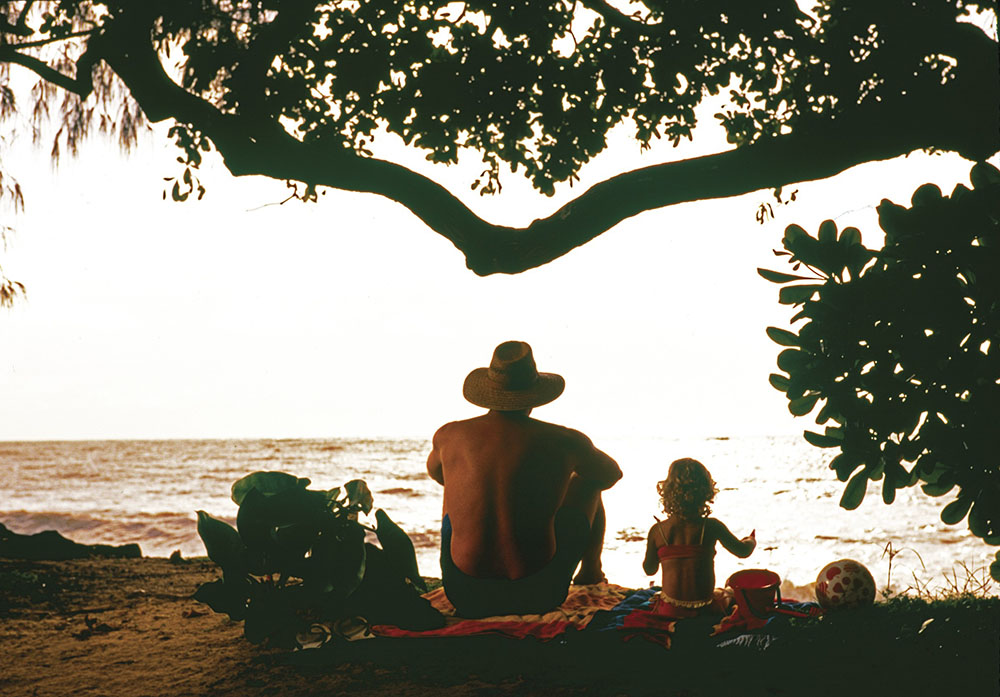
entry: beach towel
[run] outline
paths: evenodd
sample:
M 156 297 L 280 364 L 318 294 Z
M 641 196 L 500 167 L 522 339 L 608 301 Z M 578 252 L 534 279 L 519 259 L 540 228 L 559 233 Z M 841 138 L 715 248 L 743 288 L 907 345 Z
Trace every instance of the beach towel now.
M 788 616 L 776 614 L 760 619 L 741 614 L 735 605 L 729 615 L 720 618 L 719 614 L 703 613 L 694 618 L 678 619 L 662 615 L 654 611 L 659 587 L 632 591 L 616 608 L 598 613 L 586 628 L 588 632 L 616 632 L 626 641 L 638 638 L 670 648 L 676 641 L 684 645 L 703 643 L 719 647 L 739 646 L 766 649 L 780 637 L 792 633 Z M 818 604 L 784 600 L 782 608 L 813 616 L 818 612 Z
M 513 638 L 533 637 L 542 640 L 550 640 L 570 630 L 583 630 L 598 612 L 612 610 L 634 591 L 612 584 L 602 583 L 582 586 L 570 586 L 567 598 L 560 606 L 544 614 L 518 615 L 508 615 L 475 619 L 468 619 L 457 616 L 442 587 L 423 595 L 439 611 L 446 617 L 444 628 L 425 631 L 412 631 L 389 625 L 374 625 L 371 630 L 376 636 L 395 637 L 452 637 L 497 634 Z
M 604 632 L 615 631 L 626 641 L 636 638 L 640 638 L 670 648 L 671 638 L 676 629 L 677 619 L 657 615 L 652 609 L 659 591 L 658 586 L 649 588 L 630 592 L 619 604 L 610 610 L 598 613 L 589 626 L 588 631 Z

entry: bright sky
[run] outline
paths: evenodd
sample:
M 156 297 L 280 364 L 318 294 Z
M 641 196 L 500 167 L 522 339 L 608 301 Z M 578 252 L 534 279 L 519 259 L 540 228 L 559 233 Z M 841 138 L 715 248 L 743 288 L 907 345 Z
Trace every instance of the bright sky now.
M 479 278 L 466 269 L 462 255 L 401 206 L 375 196 L 328 191 L 318 204 L 269 205 L 287 197 L 283 182 L 232 177 L 216 163 L 205 170 L 206 199 L 182 204 L 162 200 L 163 177 L 178 174 L 162 125 L 128 158 L 101 141 L 87 146 L 80 159 L 50 168 L 46 151 L 18 142 L 2 163 L 26 189 L 26 213 L 3 218 L 16 228 L 0 261 L 7 275 L 28 285 L 28 298 L 0 315 L 0 440 L 128 438 L 430 436 L 441 423 L 482 413 L 460 397 L 466 372 L 488 363 L 495 344 L 511 338 L 531 343 L 540 369 L 565 375 L 565 395 L 535 416 L 579 428 L 595 437 L 625 435 L 697 436 L 798 433 L 812 421 L 790 417 L 784 397 L 766 382 L 779 349 L 763 334 L 767 325 L 786 326 L 790 313 L 777 303 L 777 287 L 758 277 L 756 267 L 782 268 L 785 262 L 772 256 L 786 225 L 794 221 L 814 232 L 825 217 L 860 228 L 869 246 L 880 238 L 874 207 L 883 196 L 904 204 L 918 185 L 934 180 L 948 193 L 958 181 L 967 182 L 970 164 L 955 156 L 918 156 L 854 169 L 832 180 L 800 186 L 796 204 L 774 207 L 778 219 L 761 226 L 754 220 L 758 203 L 774 200 L 768 192 L 672 207 L 639 215 L 550 265 L 515 276 Z M 432 168 L 418 155 L 407 155 L 409 166 L 431 173 L 490 221 L 522 225 L 548 213 L 605 176 L 638 166 L 722 149 L 717 132 L 708 130 L 691 146 L 639 154 L 638 145 L 621 136 L 607 153 L 582 172 L 584 181 L 548 200 L 514 177 L 506 178 L 502 195 L 490 200 L 468 191 L 476 157 L 464 167 Z

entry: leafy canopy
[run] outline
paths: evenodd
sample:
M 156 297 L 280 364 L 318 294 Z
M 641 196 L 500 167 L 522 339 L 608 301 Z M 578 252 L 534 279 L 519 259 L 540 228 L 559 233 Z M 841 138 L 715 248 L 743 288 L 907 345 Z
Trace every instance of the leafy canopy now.
M 548 262 L 638 212 L 683 201 L 724 196 L 829 176 L 856 164 L 925 149 L 952 150 L 979 161 L 999 150 L 995 40 L 966 20 L 970 11 L 995 17 L 995 4 L 978 0 L 820 2 L 808 7 L 789 0 L 742 4 L 719 0 L 653 0 L 611 4 L 602 0 L 413 1 L 139 0 L 6 2 L 0 29 L 0 64 L 18 64 L 40 78 L 35 104 L 50 103 L 54 84 L 74 95 L 63 107 L 64 138 L 84 132 L 89 119 L 105 122 L 98 106 L 122 84 L 120 133 L 127 142 L 142 118 L 136 104 L 151 121 L 173 119 L 184 171 L 174 181 L 173 198 L 205 193 L 196 175 L 204 150 L 214 145 L 233 174 L 262 174 L 305 184 L 304 198 L 314 198 L 318 185 L 376 193 L 400 202 L 463 251 L 476 273 L 516 272 Z M 642 147 L 659 137 L 675 143 L 692 136 L 697 105 L 720 93 L 728 102 L 717 115 L 735 151 L 623 173 L 594 187 L 554 214 L 523 229 L 487 224 L 444 188 L 422 175 L 372 156 L 372 139 L 384 131 L 398 136 L 433 162 L 454 163 L 465 148 L 480 155 L 485 169 L 469 186 L 485 194 L 499 193 L 505 166 L 529 179 L 538 191 L 551 195 L 558 183 L 575 181 L 581 168 L 605 148 L 610 129 L 629 123 Z

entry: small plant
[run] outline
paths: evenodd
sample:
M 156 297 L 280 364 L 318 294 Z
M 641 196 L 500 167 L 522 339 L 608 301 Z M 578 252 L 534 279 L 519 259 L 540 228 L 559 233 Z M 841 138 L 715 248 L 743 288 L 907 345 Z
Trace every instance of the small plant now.
M 895 548 L 891 540 L 886 543 L 883 551 L 882 558 L 888 557 L 888 564 L 886 585 L 881 592 L 884 600 L 890 599 L 896 592 L 892 590 L 891 582 L 893 562 L 896 556 L 905 551 L 912 552 L 920 562 L 922 568 L 926 569 L 921 556 L 915 550 L 908 548 Z M 920 597 L 919 588 L 918 586 L 918 597 Z M 916 581 L 916 576 L 914 573 L 914 578 Z
M 993 586 L 988 567 L 984 565 L 976 566 L 971 566 L 960 560 L 952 570 L 950 577 L 947 572 L 943 574 L 946 585 L 941 591 L 941 595 L 948 598 L 959 597 L 967 597 L 982 598 L 989 597 Z M 962 574 L 957 573 L 961 570 Z
M 897 548 L 889 540 L 884 547 L 882 557 L 888 559 L 888 566 L 886 584 L 881 593 L 883 602 L 893 602 L 906 598 L 914 598 L 927 602 L 960 600 L 964 598 L 983 599 L 992 597 L 994 584 L 987 564 L 971 565 L 963 561 L 956 562 L 950 572 L 946 571 L 942 575 L 944 583 L 935 587 L 931 586 L 932 579 L 921 578 L 915 570 L 911 570 L 912 582 L 901 590 L 893 590 L 891 580 L 895 558 L 905 551 L 910 552 L 915 555 L 920 563 L 921 569 L 926 573 L 926 567 L 921 556 L 916 550 L 909 548 Z
M 265 643 L 282 648 L 301 648 L 300 636 L 321 634 L 323 644 L 333 635 L 326 624 L 347 617 L 362 617 L 372 623 L 389 623 L 416 630 L 442 626 L 443 618 L 418 593 L 425 588 L 418 570 L 413 546 L 408 536 L 381 510 L 376 511 L 376 528 L 365 526 L 357 518 L 372 511 L 373 499 L 366 483 L 355 479 L 340 487 L 324 491 L 308 490 L 309 480 L 281 472 L 255 472 L 232 484 L 232 500 L 238 505 L 237 528 L 198 510 L 198 530 L 210 558 L 222 568 L 223 578 L 202 585 L 193 597 L 235 620 L 244 622 L 244 635 L 253 643 Z M 365 540 L 369 532 L 377 539 L 379 546 Z

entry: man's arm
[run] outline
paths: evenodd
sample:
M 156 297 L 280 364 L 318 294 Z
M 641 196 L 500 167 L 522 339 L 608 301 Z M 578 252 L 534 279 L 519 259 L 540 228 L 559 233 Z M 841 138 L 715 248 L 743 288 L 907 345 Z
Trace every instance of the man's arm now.
M 575 460 L 574 470 L 578 476 L 591 482 L 601 490 L 605 490 L 610 488 L 622 478 L 622 471 L 614 459 L 595 447 L 590 439 L 582 433 L 574 432 L 578 440 L 578 454 Z
M 428 457 L 427 464 L 427 471 L 430 477 L 439 484 L 444 485 L 443 465 L 440 455 L 440 448 L 439 444 L 441 431 L 443 429 L 439 429 L 435 434 L 432 440 L 432 449 Z

